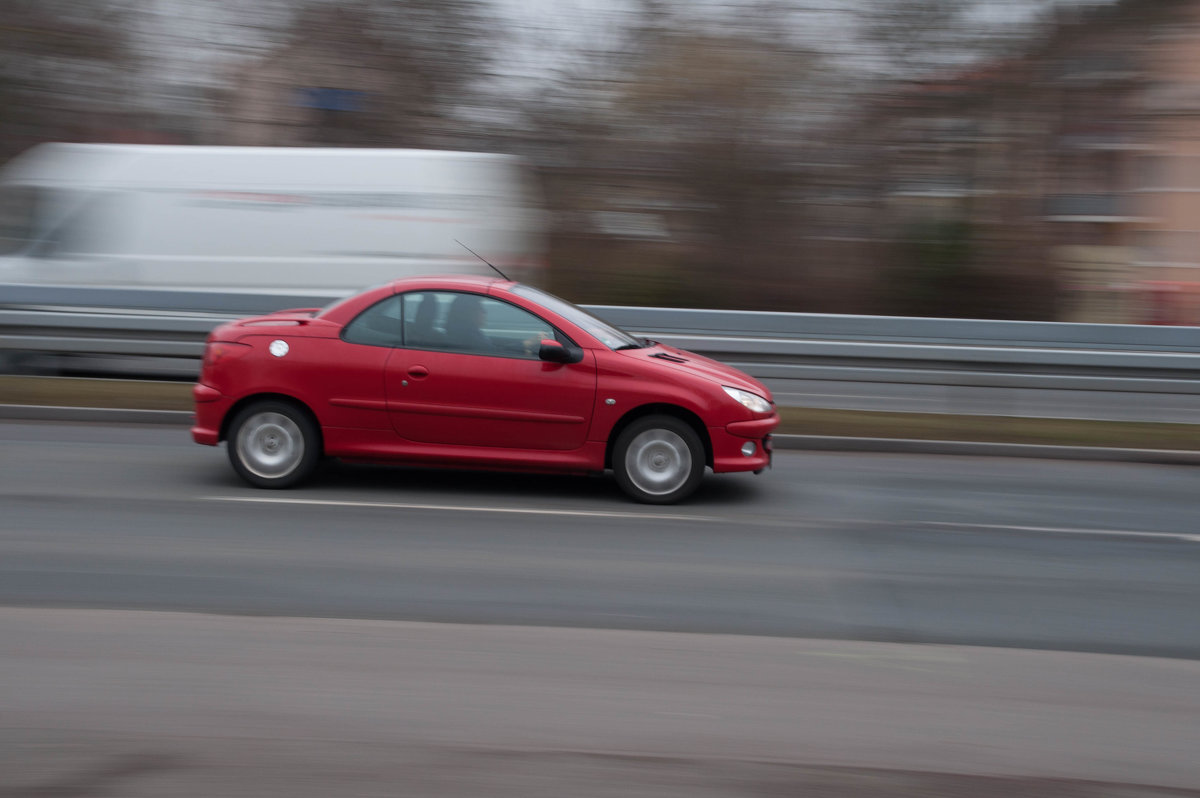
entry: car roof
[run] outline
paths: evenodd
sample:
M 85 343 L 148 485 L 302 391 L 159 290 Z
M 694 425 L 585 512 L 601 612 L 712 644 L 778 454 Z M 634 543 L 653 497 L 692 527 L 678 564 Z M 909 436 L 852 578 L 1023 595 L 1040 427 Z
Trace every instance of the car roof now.
M 493 276 L 463 275 L 428 275 L 397 279 L 389 284 L 395 293 L 414 290 L 434 290 L 438 289 L 453 290 L 460 290 L 467 289 L 482 293 L 487 293 L 489 289 L 497 285 L 516 285 L 512 281 Z

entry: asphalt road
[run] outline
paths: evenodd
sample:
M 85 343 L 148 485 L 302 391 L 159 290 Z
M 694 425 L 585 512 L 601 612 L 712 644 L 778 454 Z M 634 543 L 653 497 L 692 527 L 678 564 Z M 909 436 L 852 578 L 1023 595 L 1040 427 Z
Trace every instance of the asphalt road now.
M 902 455 L 780 452 L 772 472 L 708 477 L 695 501 L 669 508 L 646 507 L 626 502 L 611 479 L 477 474 L 331 466 L 309 487 L 284 493 L 248 489 L 234 477 L 221 449 L 195 446 L 180 428 L 0 423 L 4 459 L 0 472 L 0 605 L 102 608 L 609 628 L 1023 647 L 1200 658 L 1200 577 L 1199 473 L 1193 467 Z
M 308 488 L 285 492 L 255 491 L 235 480 L 220 449 L 195 446 L 180 427 L 0 422 L 0 796 L 162 795 L 830 796 L 1200 796 L 1200 574 L 1199 471 L 1181 466 L 900 455 L 783 452 L 767 474 L 709 477 L 693 501 L 666 509 L 627 503 L 611 480 L 330 466 Z

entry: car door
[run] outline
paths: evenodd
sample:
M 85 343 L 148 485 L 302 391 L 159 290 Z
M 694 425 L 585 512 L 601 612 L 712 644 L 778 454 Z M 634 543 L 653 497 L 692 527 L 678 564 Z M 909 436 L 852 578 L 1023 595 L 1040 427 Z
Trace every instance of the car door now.
M 385 377 L 388 407 L 395 431 L 407 440 L 425 443 L 517 449 L 569 450 L 581 447 L 586 440 L 596 392 L 596 372 L 592 355 L 584 349 L 584 360 L 573 364 L 548 363 L 537 358 L 538 343 L 544 338 L 566 339 L 542 318 L 509 303 L 469 292 L 425 292 L 403 294 L 405 318 L 414 322 L 406 327 L 404 347 L 394 350 L 387 364 Z
M 310 342 L 302 346 L 293 346 L 289 356 L 304 355 L 311 364 L 303 371 L 307 376 L 306 395 L 313 397 L 313 403 L 324 426 L 363 429 L 392 430 L 387 411 L 384 375 L 387 363 L 394 349 L 402 341 L 400 297 L 390 296 L 366 309 L 345 326 L 339 337 Z

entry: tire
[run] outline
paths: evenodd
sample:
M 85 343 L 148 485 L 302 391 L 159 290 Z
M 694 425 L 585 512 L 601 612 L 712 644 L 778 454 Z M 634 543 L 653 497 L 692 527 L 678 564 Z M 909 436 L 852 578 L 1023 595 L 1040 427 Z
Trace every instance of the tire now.
M 705 463 L 704 449 L 700 437 L 689 424 L 673 416 L 655 415 L 637 420 L 624 429 L 616 440 L 613 452 L 613 468 L 617 482 L 625 493 L 639 502 L 650 504 L 670 504 L 682 500 L 695 491 L 704 475 Z
M 250 484 L 260 488 L 281 489 L 295 486 L 311 476 L 321 458 L 321 441 L 318 427 L 307 413 L 290 403 L 272 400 L 266 400 L 247 405 L 236 414 L 230 425 L 227 443 L 227 452 L 234 471 Z

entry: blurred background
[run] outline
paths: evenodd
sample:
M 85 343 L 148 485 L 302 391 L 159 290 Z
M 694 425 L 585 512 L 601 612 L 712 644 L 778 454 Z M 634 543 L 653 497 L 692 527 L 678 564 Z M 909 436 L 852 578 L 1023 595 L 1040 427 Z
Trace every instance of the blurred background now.
M 1193 0 L 886 0 L 685 0 L 259 0 L 7 0 L 0 10 L 0 162 L 44 141 L 280 146 L 409 147 L 515 153 L 533 165 L 548 216 L 548 288 L 582 303 L 842 313 L 1168 324 L 1200 323 L 1200 3 Z
M 0 284 L 0 618 L 0 796 L 597 795 L 1200 796 L 1200 672 L 1197 348 L 1191 330 L 957 321 L 704 313 L 701 309 L 1171 325 L 1200 324 L 1200 0 L 0 0 L 0 167 L 42 142 L 436 149 L 515 154 L 529 164 L 546 227 L 544 287 L 577 303 L 606 306 L 617 324 L 736 364 L 766 381 L 785 418 L 770 474 L 710 480 L 690 504 L 669 513 L 623 503 L 612 480 L 348 466 L 329 469 L 301 495 L 251 495 L 214 450 L 185 443 L 204 335 L 234 310 L 165 289 L 141 305 L 51 301 L 12 280 Z M 31 250 L 35 200 L 0 189 L 0 262 Z M 232 216 L 238 200 L 245 231 L 297 196 L 241 190 L 196 204 Z M 190 244 L 145 214 L 135 221 L 185 251 Z M 116 375 L 160 380 L 77 380 L 43 375 Z M 194 240 L 222 240 L 193 224 Z

